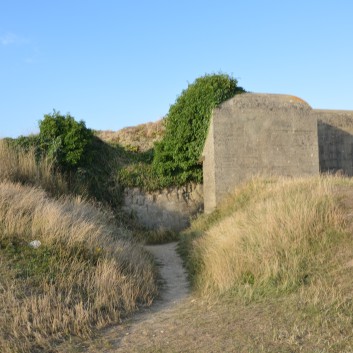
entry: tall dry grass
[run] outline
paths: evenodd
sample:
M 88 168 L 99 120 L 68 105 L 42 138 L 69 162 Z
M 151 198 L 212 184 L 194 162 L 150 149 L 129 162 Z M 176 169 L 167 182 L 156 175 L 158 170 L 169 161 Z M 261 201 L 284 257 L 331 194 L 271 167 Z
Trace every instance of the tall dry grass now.
M 221 209 L 211 222 L 207 218 L 196 222 L 192 231 L 203 229 L 206 233 L 195 238 L 189 248 L 196 287 L 204 294 L 224 293 L 230 290 L 250 298 L 256 293 L 264 294 L 277 292 L 290 291 L 303 284 L 312 283 L 318 273 L 324 273 L 329 263 L 331 266 L 335 256 L 332 252 L 335 243 L 344 237 L 347 227 L 344 212 L 335 193 L 335 187 L 344 181 L 338 178 L 321 176 L 307 179 L 279 179 L 273 180 L 255 179 L 241 188 L 226 202 L 226 206 Z M 233 208 L 232 212 L 226 211 Z
M 151 302 L 156 291 L 153 265 L 149 257 L 140 246 L 131 242 L 127 237 L 124 229 L 117 228 L 109 215 L 90 204 L 79 199 L 64 197 L 59 200 L 50 199 L 42 190 L 8 182 L 0 182 L 0 250 L 2 262 L 8 269 L 5 273 L 0 271 L 0 351 L 4 353 L 17 352 L 28 352 L 37 348 L 46 351 L 54 350 L 52 344 L 54 339 L 62 339 L 71 335 L 90 336 L 94 328 L 103 326 L 111 322 L 117 322 L 125 315 L 136 309 L 138 304 L 147 304 Z M 28 245 L 31 240 L 38 240 L 43 244 L 37 249 L 32 249 Z
M 138 304 L 150 304 L 156 292 L 154 268 L 150 258 L 139 245 L 132 242 L 127 230 L 115 223 L 113 215 L 108 211 L 78 197 L 62 196 L 68 192 L 68 187 L 61 175 L 56 173 L 48 159 L 37 159 L 34 150 L 22 151 L 10 146 L 7 142 L 0 140 L 0 353 L 42 351 L 48 352 L 55 351 L 55 341 L 64 339 L 72 335 L 88 337 L 98 328 L 112 322 L 117 322 L 125 315 L 136 309 Z M 38 240 L 42 243 L 38 249 L 30 248 L 29 243 L 33 240 Z M 49 194 L 55 194 L 57 199 L 49 198 Z
M 0 180 L 5 180 L 24 183 L 42 187 L 49 192 L 56 195 L 65 194 L 68 192 L 68 186 L 65 180 L 61 174 L 55 172 L 53 164 L 48 157 L 36 158 L 34 147 L 28 151 L 22 150 L 10 145 L 6 140 L 0 140 Z

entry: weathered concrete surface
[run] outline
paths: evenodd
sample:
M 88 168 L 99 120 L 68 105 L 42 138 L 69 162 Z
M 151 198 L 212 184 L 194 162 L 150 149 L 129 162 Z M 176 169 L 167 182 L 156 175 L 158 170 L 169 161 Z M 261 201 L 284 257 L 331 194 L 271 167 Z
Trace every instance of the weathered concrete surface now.
M 129 189 L 125 189 L 123 210 L 134 215 L 139 223 L 149 229 L 163 231 L 168 230 L 177 232 L 186 228 L 190 223 L 190 218 L 203 210 L 203 189 L 202 185 L 196 184 L 189 184 L 185 186 L 177 188 L 169 188 L 154 192 L 145 192 L 137 188 Z
M 212 210 L 216 207 L 216 176 L 215 165 L 215 141 L 213 123 L 213 117 L 211 120 L 202 155 L 203 163 L 204 202 L 206 206 L 205 211 Z
M 293 176 L 314 175 L 319 173 L 319 156 L 318 149 L 317 120 L 315 115 L 311 113 L 312 109 L 305 101 L 293 96 L 269 94 L 242 94 L 236 96 L 220 105 L 213 112 L 208 135 L 203 152 L 204 170 L 204 184 L 205 212 L 211 212 L 227 194 L 233 191 L 235 187 L 245 180 L 255 175 L 272 175 Z
M 339 171 L 348 176 L 353 176 L 353 111 L 313 110 L 312 113 L 318 120 L 318 138 L 319 150 L 320 172 L 335 172 Z

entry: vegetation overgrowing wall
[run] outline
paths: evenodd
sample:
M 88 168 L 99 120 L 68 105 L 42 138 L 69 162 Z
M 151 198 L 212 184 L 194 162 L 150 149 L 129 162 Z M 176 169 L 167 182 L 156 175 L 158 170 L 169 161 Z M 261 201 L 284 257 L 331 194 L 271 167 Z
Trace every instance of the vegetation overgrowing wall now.
M 129 165 L 119 170 L 119 181 L 126 187 L 132 188 L 137 187 L 147 191 L 154 191 L 171 187 L 179 187 L 191 182 L 202 183 L 202 165 L 199 160 L 206 137 L 213 108 L 237 94 L 243 93 L 244 89 L 237 86 L 237 80 L 226 74 L 213 74 L 199 77 L 183 91 L 170 108 L 168 113 L 164 120 L 165 131 L 160 141 L 156 142 L 150 158 Z
M 245 92 L 243 88 L 237 86 L 237 80 L 225 74 L 215 74 L 213 75 L 206 75 L 197 79 L 185 89 L 172 106 L 171 106 L 166 119 L 166 129 L 164 138 L 160 142 L 156 144 L 153 166 L 157 174 L 169 181 L 178 185 L 182 185 L 188 182 L 202 183 L 202 166 L 199 162 L 202 151 L 206 138 L 210 120 L 213 109 L 226 100 L 237 94 Z
M 119 180 L 125 187 L 124 208 L 135 215 L 138 221 L 148 228 L 177 231 L 186 228 L 189 223 L 189 219 L 203 208 L 201 186 L 203 174 L 202 172 L 201 153 L 206 138 L 212 111 L 219 104 L 237 94 L 245 92 L 243 88 L 237 86 L 237 80 L 226 74 L 214 74 L 204 76 L 197 79 L 184 90 L 171 107 L 164 121 L 165 131 L 161 140 L 155 144 L 155 147 L 151 154 L 147 155 L 145 160 L 140 160 L 123 168 L 119 172 Z

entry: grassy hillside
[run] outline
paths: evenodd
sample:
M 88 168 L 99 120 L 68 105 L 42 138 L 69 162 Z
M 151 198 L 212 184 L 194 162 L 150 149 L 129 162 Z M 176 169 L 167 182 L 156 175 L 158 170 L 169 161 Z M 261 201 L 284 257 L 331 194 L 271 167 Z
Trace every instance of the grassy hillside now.
M 224 321 L 236 326 L 240 319 L 231 309 L 233 305 L 252 321 L 256 315 L 267 323 L 260 333 L 254 326 L 245 328 L 244 334 L 254 337 L 259 343 L 247 342 L 243 351 L 262 352 L 350 352 L 353 348 L 353 326 L 352 322 L 353 298 L 352 264 L 353 254 L 352 220 L 353 204 L 353 179 L 330 176 L 321 176 L 307 179 L 255 179 L 241 187 L 223 203 L 219 210 L 210 215 L 204 215 L 195 221 L 189 230 L 184 234 L 181 246 L 195 291 L 199 296 L 219 305 L 219 326 Z M 208 332 L 212 326 L 203 325 Z M 239 337 L 240 342 L 244 343 L 244 337 Z
M 161 140 L 164 135 L 165 131 L 165 119 L 162 119 L 155 122 L 151 122 L 131 127 L 127 127 L 117 131 L 96 131 L 96 135 L 101 139 L 106 142 L 110 144 L 119 145 L 128 150 L 138 152 L 145 152 L 154 148 L 154 143 Z
M 345 209 L 343 200 L 344 194 L 343 187 L 353 186 L 351 180 L 335 177 L 319 177 L 307 179 L 256 179 L 244 185 L 221 206 L 219 210 L 209 216 L 205 215 L 196 221 L 184 237 L 184 248 L 188 250 L 188 265 L 193 275 L 193 282 L 196 289 L 206 295 L 230 293 L 235 296 L 252 299 L 258 297 L 292 292 L 304 286 L 314 285 L 317 281 L 321 281 L 325 274 L 338 268 L 343 265 L 345 249 L 352 249 L 352 239 L 350 232 L 351 221 Z M 337 250 L 343 251 L 342 257 L 337 257 Z
M 150 304 L 156 293 L 154 266 L 149 255 L 144 252 L 141 246 L 132 241 L 128 229 L 116 223 L 116 219 L 110 211 L 78 196 L 65 196 L 68 186 L 61 176 L 53 171 L 52 167 L 47 159 L 37 160 L 33 151 L 21 152 L 8 146 L 4 141 L 0 141 L 0 327 L 0 351 L 5 353 L 16 352 L 27 352 L 41 350 L 48 352 L 55 351 L 54 343 L 70 336 L 90 337 L 95 329 L 119 320 L 126 315 L 135 310 L 138 305 Z M 37 248 L 30 247 L 30 242 L 38 240 L 41 245 Z

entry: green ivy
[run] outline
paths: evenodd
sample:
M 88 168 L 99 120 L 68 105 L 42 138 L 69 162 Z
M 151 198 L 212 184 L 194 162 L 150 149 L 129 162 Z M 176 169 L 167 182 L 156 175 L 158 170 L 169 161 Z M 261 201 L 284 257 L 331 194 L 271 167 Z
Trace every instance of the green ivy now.
M 236 94 L 246 92 L 243 88 L 237 86 L 237 80 L 226 74 L 212 74 L 198 78 L 183 91 L 174 104 L 170 108 L 166 121 L 166 132 L 162 141 L 156 144 L 153 163 L 153 167 L 156 173 L 165 179 L 170 180 L 176 180 L 180 183 L 186 183 L 190 181 L 202 182 L 202 166 L 199 162 L 207 133 L 212 111 L 215 107 Z

